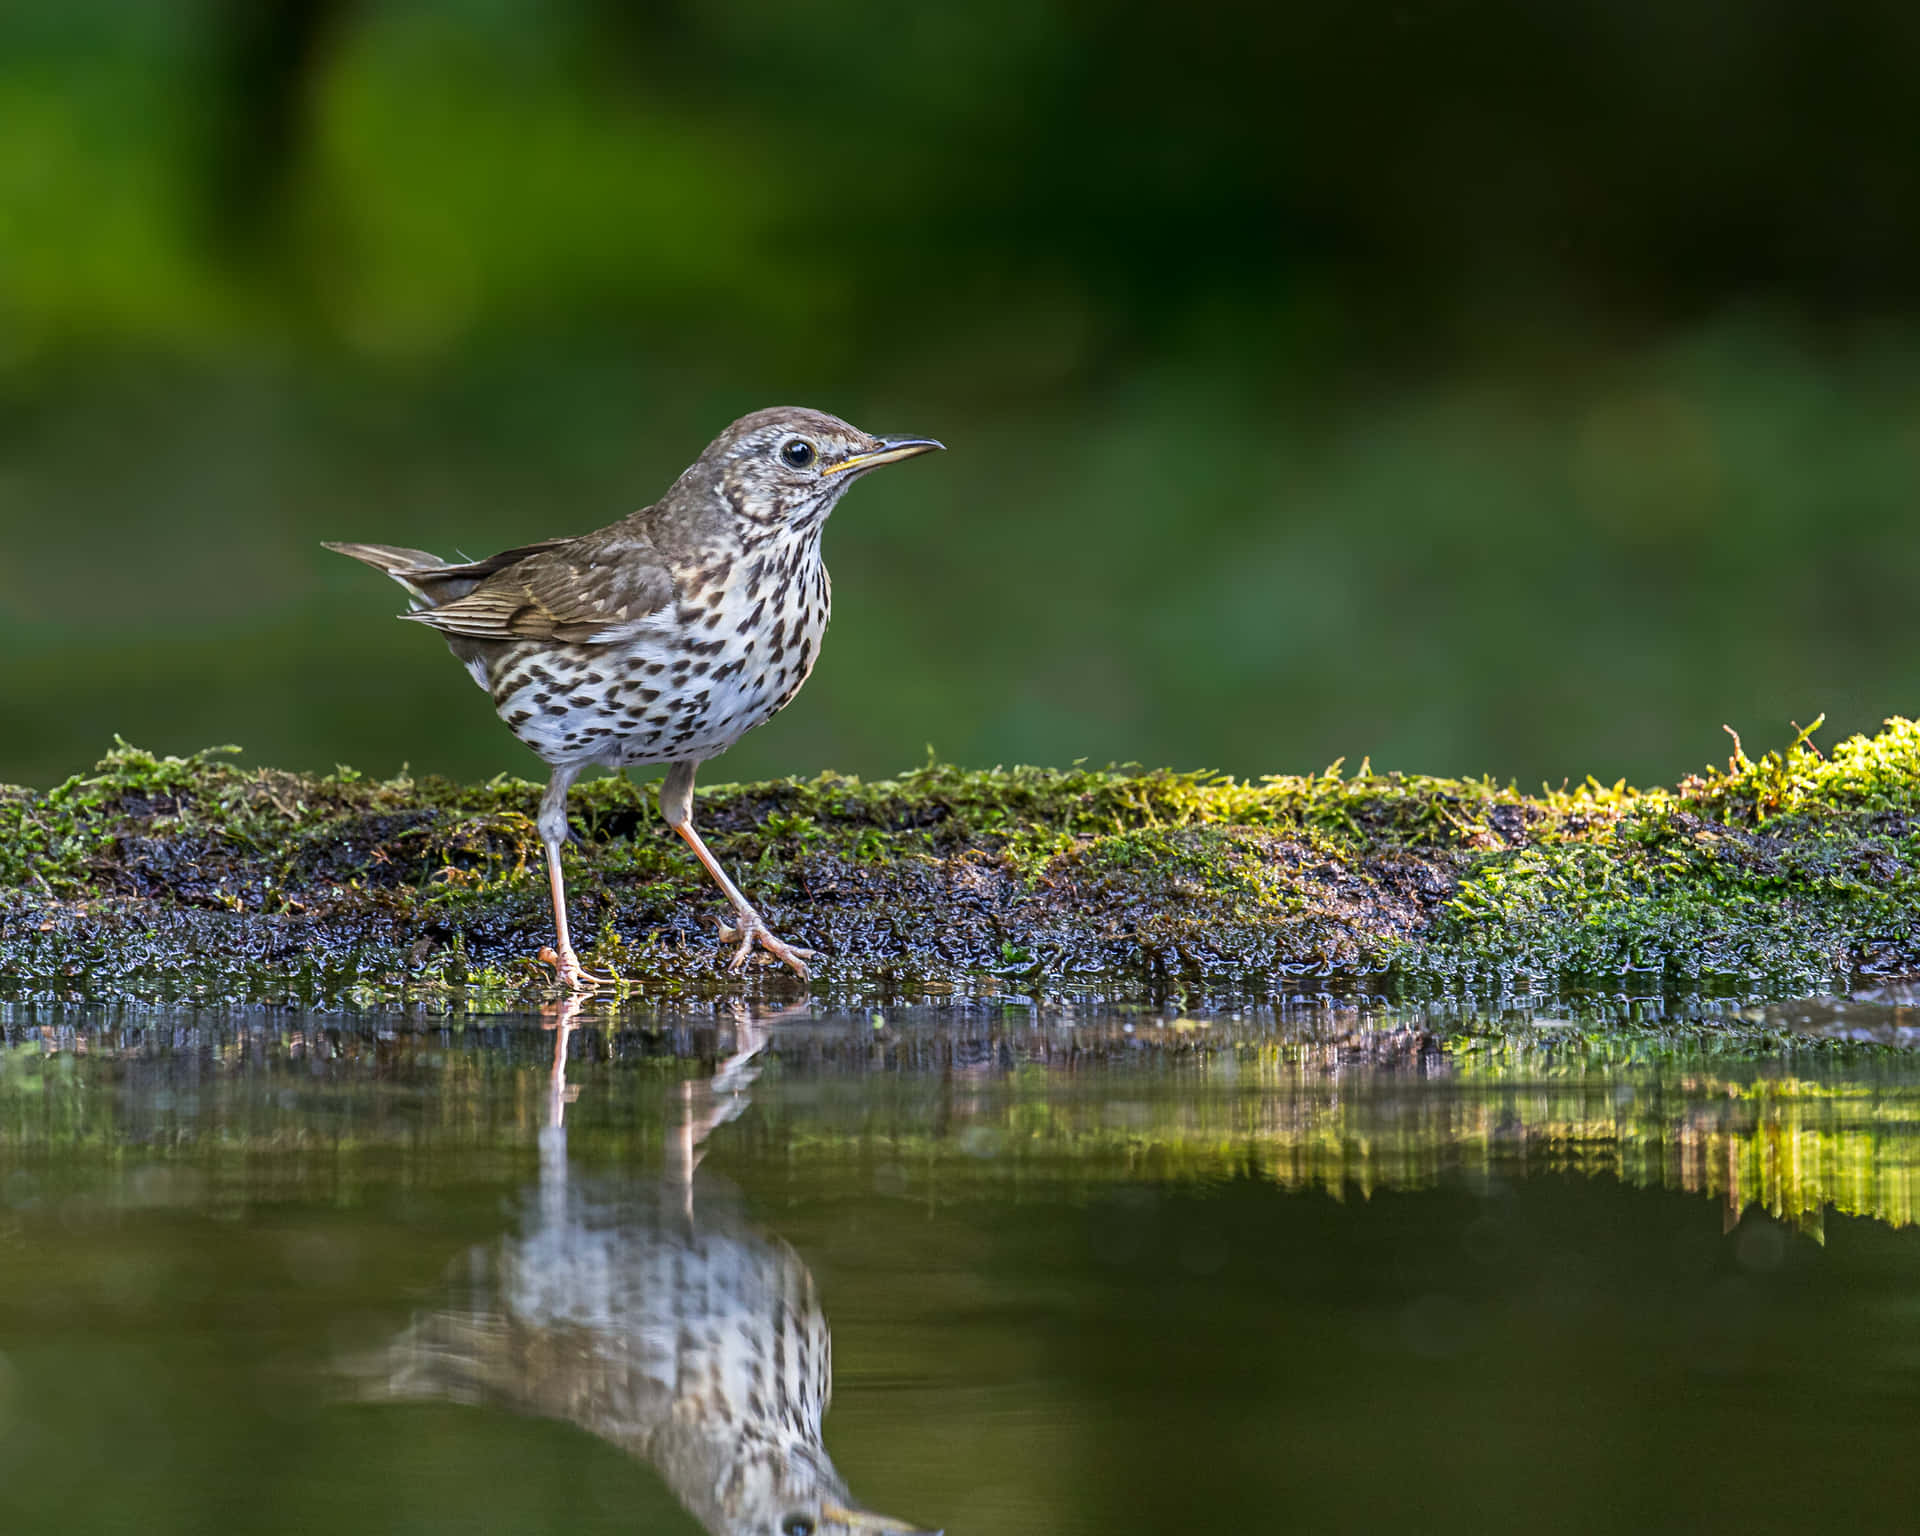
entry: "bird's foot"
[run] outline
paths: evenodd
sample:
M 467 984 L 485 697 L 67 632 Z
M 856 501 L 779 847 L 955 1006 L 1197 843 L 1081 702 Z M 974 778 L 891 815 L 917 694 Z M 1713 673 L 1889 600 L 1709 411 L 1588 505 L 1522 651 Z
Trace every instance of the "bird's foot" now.
M 537 959 L 554 967 L 563 986 L 576 993 L 619 985 L 616 978 L 586 971 L 570 946 L 557 952 L 551 945 L 540 950 Z
M 579 993 L 571 992 L 551 1003 L 542 1003 L 539 1009 L 541 1030 L 570 1030 L 578 1025 L 580 1015 L 586 1001 Z M 545 959 L 545 953 L 539 958 Z
M 816 952 L 802 947 L 789 945 L 774 934 L 760 917 L 750 910 L 740 914 L 734 927 L 718 922 L 720 942 L 726 943 L 738 940 L 738 947 L 730 963 L 730 970 L 741 971 L 753 957 L 756 946 L 765 950 L 776 960 L 788 966 L 802 981 L 810 978 L 810 970 L 804 961 L 816 957 Z

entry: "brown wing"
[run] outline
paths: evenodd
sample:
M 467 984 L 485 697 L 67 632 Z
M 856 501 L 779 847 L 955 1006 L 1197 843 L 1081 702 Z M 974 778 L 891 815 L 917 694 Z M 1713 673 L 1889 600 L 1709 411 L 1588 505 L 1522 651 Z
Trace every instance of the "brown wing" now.
M 402 616 L 452 635 L 483 640 L 554 639 L 572 644 L 614 641 L 631 632 L 640 620 L 673 602 L 678 592 L 672 577 L 649 542 L 629 534 L 613 540 L 590 536 L 553 546 L 531 546 L 531 552 L 502 565 L 513 552 L 474 564 L 472 574 L 482 575 L 481 567 L 493 567 L 472 590 L 437 607 Z

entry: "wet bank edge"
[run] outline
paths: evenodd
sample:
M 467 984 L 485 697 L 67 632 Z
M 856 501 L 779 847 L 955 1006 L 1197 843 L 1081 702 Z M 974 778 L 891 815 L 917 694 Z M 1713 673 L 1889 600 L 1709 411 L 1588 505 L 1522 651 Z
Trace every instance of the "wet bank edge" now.
M 821 952 L 814 990 L 896 997 L 981 983 L 1034 993 L 1087 984 L 1151 999 L 1224 988 L 1255 995 L 1318 979 L 1366 979 L 1401 993 L 1629 977 L 1636 992 L 1709 988 L 1737 995 L 1810 993 L 1848 977 L 1920 972 L 1920 725 L 1901 718 L 1823 752 L 1806 735 L 1754 761 L 1743 753 L 1670 789 L 1588 785 L 1529 796 L 1489 781 L 1341 771 L 1247 782 L 1178 771 L 923 768 L 884 782 L 825 776 L 702 790 L 695 815 L 710 843 L 783 936 Z M 0 788 L 0 996 L 350 1005 L 527 998 L 552 989 L 551 974 L 531 958 L 551 933 L 531 783 L 304 775 L 238 766 L 227 748 L 171 759 L 121 745 L 92 770 L 46 792 Z M 575 789 L 568 871 L 575 931 L 587 962 L 650 994 L 702 994 L 739 987 L 800 993 L 799 981 L 728 975 L 713 928 L 725 905 L 654 809 L 651 789 L 613 776 Z

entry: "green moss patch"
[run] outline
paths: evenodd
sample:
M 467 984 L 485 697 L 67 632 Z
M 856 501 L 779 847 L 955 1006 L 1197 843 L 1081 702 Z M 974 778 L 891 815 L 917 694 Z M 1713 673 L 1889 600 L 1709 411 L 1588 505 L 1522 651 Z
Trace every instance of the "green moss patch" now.
M 1243 782 L 1205 773 L 1030 769 L 971 771 L 935 764 L 884 782 L 828 776 L 702 790 L 697 815 L 710 843 L 784 935 L 823 954 L 817 985 L 883 993 L 992 980 L 1009 988 L 1276 989 L 1310 978 L 1390 976 L 1395 987 L 1617 981 L 1643 991 L 1711 985 L 1738 992 L 1813 991 L 1839 973 L 1920 971 L 1920 725 L 1898 718 L 1823 754 L 1807 734 L 1755 761 L 1744 754 L 1668 790 L 1587 785 L 1531 797 L 1494 783 L 1358 771 Z M 534 784 L 298 775 L 237 765 L 230 748 L 170 759 L 121 744 L 92 771 L 44 793 L 0 788 L 0 989 L 8 995 L 381 1003 L 539 990 L 550 978 L 531 957 L 550 936 Z M 712 929 L 726 906 L 653 808 L 651 789 L 610 777 L 576 789 L 568 867 L 574 926 L 587 961 L 655 992 L 732 986 Z

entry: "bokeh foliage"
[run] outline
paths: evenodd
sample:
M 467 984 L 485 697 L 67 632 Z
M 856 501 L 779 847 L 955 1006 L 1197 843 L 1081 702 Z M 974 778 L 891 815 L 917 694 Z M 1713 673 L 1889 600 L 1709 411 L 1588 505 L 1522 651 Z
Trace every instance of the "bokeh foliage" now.
M 917 760 L 1136 760 L 1255 773 L 1310 770 L 1340 755 L 1429 772 L 1668 781 L 1718 752 L 1721 720 L 1770 745 L 1822 710 L 1844 732 L 1914 708 L 1920 468 L 1919 165 L 1905 150 L 1920 14 L 1891 2 L 1759 8 L 1726 0 L 1143 5 L 553 0 L 31 0 L 0 15 L 0 644 L 0 780 L 49 784 L 91 763 L 116 732 L 170 751 L 240 739 L 258 761 L 477 774 L 532 766 L 432 641 L 384 622 L 397 604 L 375 579 L 316 550 L 320 537 L 376 538 L 472 552 L 599 523 L 649 498 L 730 415 L 782 398 L 827 406 L 877 429 L 937 432 L 955 451 L 860 488 L 828 539 L 842 603 L 824 665 L 794 708 L 728 759 L 724 772 L 891 771 Z

